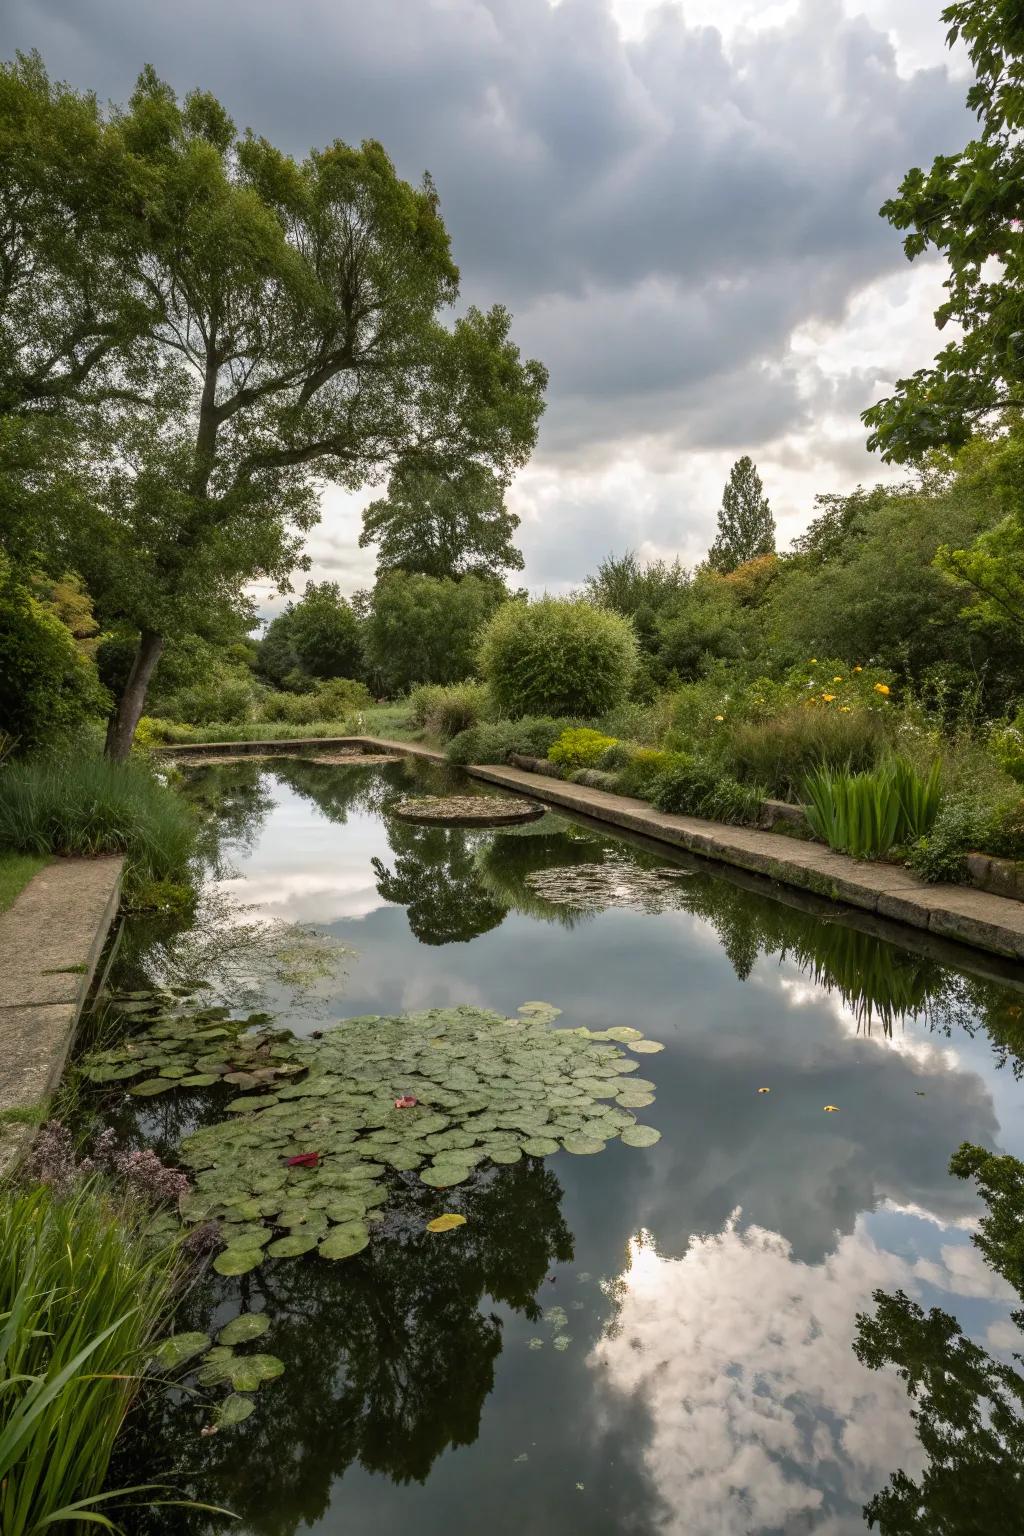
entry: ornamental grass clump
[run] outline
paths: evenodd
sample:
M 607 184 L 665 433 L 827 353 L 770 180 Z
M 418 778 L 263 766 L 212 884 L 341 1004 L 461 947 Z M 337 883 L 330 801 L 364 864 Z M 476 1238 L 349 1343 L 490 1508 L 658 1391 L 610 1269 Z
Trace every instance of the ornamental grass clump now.
M 818 768 L 862 772 L 876 767 L 889 749 L 889 736 L 885 719 L 866 709 L 852 709 L 847 713 L 802 704 L 789 706 L 771 720 L 740 722 L 728 730 L 722 749 L 723 767 L 740 782 L 762 784 L 769 795 L 791 801 L 799 799 L 806 776 Z
M 25 759 L 0 767 L 0 847 L 27 853 L 90 856 L 119 853 L 126 856 L 129 880 L 164 880 L 183 873 L 194 850 L 195 827 L 192 814 L 182 797 L 158 779 L 144 761 L 111 762 L 103 757 Z
M 49 1529 L 117 1528 L 106 1513 L 123 1495 L 103 1490 L 113 1445 L 136 1393 L 145 1360 L 169 1307 L 174 1267 L 173 1251 L 148 1244 L 130 1210 L 110 1200 L 94 1182 L 64 1197 L 43 1186 L 18 1195 L 8 1188 L 0 1202 L 0 1523 L 4 1536 L 34 1536 Z
M 895 847 L 919 840 L 931 829 L 938 813 L 941 795 L 938 763 L 923 777 L 907 762 L 897 759 L 871 772 L 859 774 L 820 768 L 807 777 L 804 787 L 807 820 L 813 832 L 832 848 L 862 858 L 879 858 Z

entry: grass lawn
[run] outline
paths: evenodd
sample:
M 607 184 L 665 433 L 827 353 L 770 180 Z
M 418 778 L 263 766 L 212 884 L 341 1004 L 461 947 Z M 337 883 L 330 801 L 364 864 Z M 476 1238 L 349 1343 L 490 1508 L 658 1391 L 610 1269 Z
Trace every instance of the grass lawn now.
M 49 856 L 41 855 L 0 852 L 0 912 L 7 910 L 22 889 L 34 875 L 52 861 Z

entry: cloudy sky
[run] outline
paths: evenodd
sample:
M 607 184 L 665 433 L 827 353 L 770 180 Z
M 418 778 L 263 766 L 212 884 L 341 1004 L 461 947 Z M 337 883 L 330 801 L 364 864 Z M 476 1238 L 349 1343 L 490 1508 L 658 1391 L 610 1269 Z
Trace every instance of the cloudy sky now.
M 197 84 L 217 92 L 236 118 L 296 153 L 334 139 L 380 138 L 410 180 L 429 168 L 438 186 L 468 301 L 509 305 L 520 345 L 550 368 L 550 390 L 537 453 L 512 490 L 532 589 L 572 587 L 610 550 L 699 559 L 711 540 L 722 487 L 734 458 L 749 452 L 757 460 L 785 543 L 809 520 L 815 492 L 845 489 L 885 473 L 866 452 L 859 414 L 897 376 L 927 362 L 937 348 L 931 320 L 941 277 L 935 265 L 905 263 L 898 236 L 876 214 L 906 169 L 965 142 L 965 58 L 946 51 L 940 0 L 681 0 L 237 0 L 6 0 L 0 34 L 4 54 L 37 46 L 53 74 L 121 100 L 147 60 L 181 91 Z M 351 590 L 372 578 L 373 552 L 357 549 L 360 499 L 329 491 L 312 545 L 316 571 Z

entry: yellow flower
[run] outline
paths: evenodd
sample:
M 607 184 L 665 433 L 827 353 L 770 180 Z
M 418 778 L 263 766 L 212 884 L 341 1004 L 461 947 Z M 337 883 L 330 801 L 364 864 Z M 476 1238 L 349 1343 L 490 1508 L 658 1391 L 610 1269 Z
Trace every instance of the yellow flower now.
M 841 706 L 840 711 L 838 712 L 847 713 L 851 712 L 851 711 L 849 706 Z
M 817 665 L 817 658 L 810 658 L 808 665 Z
M 883 683 L 876 683 L 873 690 L 884 696 L 888 696 L 890 693 L 890 688 Z
M 724 722 L 724 715 L 719 714 L 714 717 L 716 722 Z
M 843 680 L 842 676 L 835 676 L 833 679 L 833 683 L 837 684 L 842 682 Z
M 858 665 L 852 669 L 854 673 L 858 673 L 862 672 L 863 668 Z
M 835 695 L 827 692 L 823 692 L 821 696 L 825 702 L 833 702 L 836 697 Z

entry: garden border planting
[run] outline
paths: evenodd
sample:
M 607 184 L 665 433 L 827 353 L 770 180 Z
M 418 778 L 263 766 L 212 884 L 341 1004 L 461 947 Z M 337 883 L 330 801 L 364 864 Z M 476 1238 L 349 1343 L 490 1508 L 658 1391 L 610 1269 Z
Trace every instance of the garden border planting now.
M 93 858 L 58 858 L 34 876 L 0 919 L 0 1039 L 5 1057 L 0 1082 L 0 1179 L 10 1172 L 27 1151 L 36 1129 L 32 1113 L 42 1106 L 61 1075 L 96 968 L 119 903 L 123 860 L 119 855 Z

